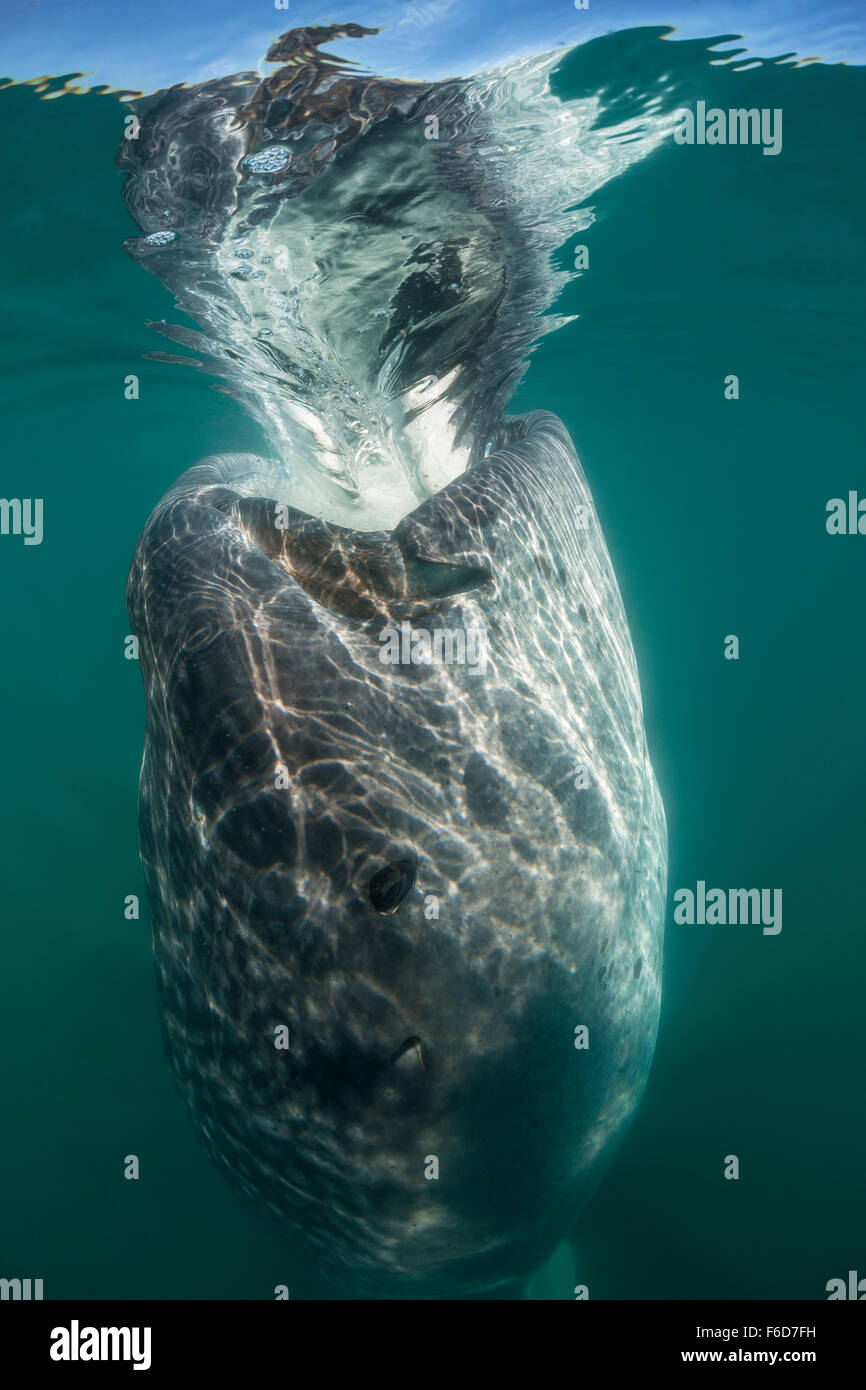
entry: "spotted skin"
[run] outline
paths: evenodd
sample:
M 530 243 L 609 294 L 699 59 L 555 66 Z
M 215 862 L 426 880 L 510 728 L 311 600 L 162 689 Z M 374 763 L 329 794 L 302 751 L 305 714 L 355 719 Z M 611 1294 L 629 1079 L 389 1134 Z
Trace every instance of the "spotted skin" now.
M 288 1226 L 292 1240 L 353 1294 L 384 1298 L 511 1297 L 558 1243 L 604 1171 L 645 1084 L 657 1031 L 666 858 L 664 815 L 647 753 L 637 675 L 622 603 L 586 481 L 565 428 L 554 416 L 538 413 L 505 422 L 492 452 L 386 533 L 353 533 L 292 511 L 279 527 L 274 500 L 248 495 L 263 462 L 249 455 L 219 455 L 189 470 L 161 502 L 146 525 L 130 571 L 127 605 L 139 643 L 148 712 L 139 820 L 166 1048 L 183 1099 L 213 1159 Z M 410 666 L 382 662 L 382 629 L 408 622 L 410 631 L 486 629 L 489 653 L 483 671 L 457 662 Z M 588 1047 L 575 1046 L 579 1026 L 588 1028 Z

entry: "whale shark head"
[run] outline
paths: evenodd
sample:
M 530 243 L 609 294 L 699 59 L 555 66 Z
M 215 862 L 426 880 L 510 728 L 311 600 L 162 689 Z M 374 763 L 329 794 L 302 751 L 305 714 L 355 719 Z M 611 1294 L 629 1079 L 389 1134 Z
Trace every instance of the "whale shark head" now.
M 385 1297 L 510 1297 L 553 1248 L 607 1165 L 646 1080 L 657 1024 L 665 848 L 664 817 L 648 757 L 629 631 L 587 483 L 565 427 L 551 415 L 503 416 L 551 287 L 550 270 L 503 197 L 503 171 L 489 116 L 471 83 L 398 84 L 356 75 L 319 53 L 319 43 L 351 27 L 287 34 L 271 53 L 289 65 L 262 83 L 253 73 L 159 95 L 140 104 L 140 136 L 123 147 L 127 203 L 145 234 L 128 248 L 173 288 L 202 331 L 166 330 L 202 354 L 265 428 L 275 456 L 217 455 L 190 469 L 158 504 L 139 541 L 127 588 L 148 702 L 140 822 L 166 1048 L 183 1097 L 213 1159 L 291 1228 L 293 1239 L 355 1293 Z

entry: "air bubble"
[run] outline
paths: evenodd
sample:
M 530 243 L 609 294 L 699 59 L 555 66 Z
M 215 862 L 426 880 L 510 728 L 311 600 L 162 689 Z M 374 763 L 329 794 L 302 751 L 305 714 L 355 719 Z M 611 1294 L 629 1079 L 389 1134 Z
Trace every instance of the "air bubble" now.
M 266 173 L 279 172 L 287 167 L 291 158 L 289 151 L 283 146 L 275 145 L 248 156 L 245 162 L 248 168 L 255 173 Z

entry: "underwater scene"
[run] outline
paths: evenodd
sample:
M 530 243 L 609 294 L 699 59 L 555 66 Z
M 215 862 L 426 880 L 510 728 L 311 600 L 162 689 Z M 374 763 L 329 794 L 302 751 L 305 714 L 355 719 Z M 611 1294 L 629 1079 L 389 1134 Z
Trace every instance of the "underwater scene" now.
M 0 1291 L 4 1300 L 829 1300 L 866 1298 L 863 841 L 866 505 L 862 442 L 864 14 L 853 1 L 719 0 L 363 2 L 335 12 L 310 0 L 212 0 L 207 7 L 9 0 L 0 16 L 4 454 L 0 525 L 4 642 L 3 1143 L 0 1147 Z

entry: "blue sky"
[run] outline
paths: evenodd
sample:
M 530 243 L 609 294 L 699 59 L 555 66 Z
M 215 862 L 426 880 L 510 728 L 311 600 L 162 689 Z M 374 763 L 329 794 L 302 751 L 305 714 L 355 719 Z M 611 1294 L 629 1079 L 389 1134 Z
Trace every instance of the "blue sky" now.
M 0 0 L 0 74 L 19 79 L 84 71 L 89 85 L 100 83 L 145 90 L 261 66 L 266 47 L 283 30 L 305 24 L 352 21 L 384 28 L 379 38 L 331 46 L 385 75 L 437 78 L 468 73 L 511 57 L 576 43 L 588 37 L 639 24 L 672 24 L 680 38 L 742 33 L 752 54 L 768 58 L 795 51 L 799 56 L 860 63 L 866 58 L 866 8 L 861 0 L 589 0 L 589 9 L 577 12 L 572 0 L 290 0 L 289 10 L 277 9 L 274 0 Z

